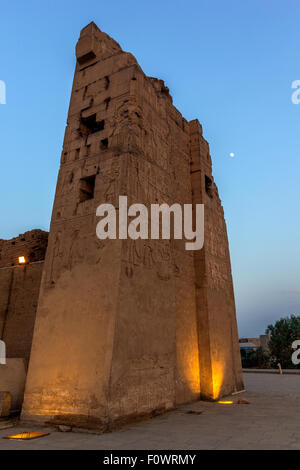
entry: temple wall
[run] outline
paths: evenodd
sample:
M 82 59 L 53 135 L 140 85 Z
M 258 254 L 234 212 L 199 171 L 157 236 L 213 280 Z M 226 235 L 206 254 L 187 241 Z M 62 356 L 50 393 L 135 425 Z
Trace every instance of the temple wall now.
M 243 383 L 236 318 L 234 295 L 227 233 L 223 210 L 216 185 L 212 175 L 211 160 L 208 143 L 203 139 L 201 124 L 196 120 L 190 122 L 191 147 L 191 173 L 194 204 L 204 203 L 205 207 L 205 222 L 204 245 L 202 250 L 194 252 L 196 283 L 197 314 L 198 318 L 201 395 L 202 399 L 216 399 L 221 396 L 243 389 Z
M 223 212 L 211 174 L 211 162 L 206 143 L 200 134 L 197 122 L 188 123 L 174 107 L 168 90 L 162 81 L 145 76 L 132 55 L 122 51 L 119 45 L 91 23 L 83 29 L 76 48 L 77 62 L 52 216 L 48 248 L 42 280 L 22 416 L 29 419 L 68 423 L 80 426 L 96 426 L 106 429 L 114 423 L 138 416 L 159 412 L 201 397 L 214 398 L 241 388 L 233 292 L 227 238 Z M 128 204 L 175 203 L 205 203 L 205 249 L 195 253 L 184 250 L 184 240 L 99 240 L 96 236 L 96 208 L 102 203 L 112 203 L 119 210 L 119 195 L 128 195 Z M 223 375 L 217 388 L 217 374 L 222 364 Z
M 46 249 L 47 245 L 48 233 L 41 230 L 32 230 L 10 240 L 1 240 L 0 247 L 0 339 L 6 343 L 6 354 L 8 358 L 24 358 L 28 364 L 29 359 L 33 334 L 38 299 Z M 25 264 L 21 265 L 17 263 L 19 256 L 24 256 L 25 260 Z
M 28 364 L 30 353 L 38 300 L 41 279 L 43 267 L 43 261 L 31 264 L 9 268 L 0 268 L 0 339 L 4 341 L 6 345 L 6 354 L 8 358 L 25 358 Z
M 47 246 L 48 236 L 48 232 L 37 229 L 27 232 L 9 240 L 4 240 L 0 239 L 0 268 L 5 267 L 18 266 L 18 256 L 24 256 L 27 263 L 30 263 L 44 260 Z
M 109 403 L 112 419 L 128 415 L 134 415 L 172 408 L 180 403 L 199 398 L 199 373 L 193 256 L 184 250 L 184 240 L 123 240 L 119 298 L 112 363 L 111 390 Z M 179 113 L 175 113 L 169 94 L 160 81 L 147 78 L 137 66 L 132 72 L 130 99 L 124 102 L 123 109 L 127 109 L 127 131 L 122 135 L 126 146 L 129 134 L 130 142 L 121 156 L 124 168 L 124 194 L 129 196 L 128 204 L 141 203 L 150 209 L 150 204 L 160 203 L 191 203 L 191 192 L 189 154 L 189 135 L 187 123 Z

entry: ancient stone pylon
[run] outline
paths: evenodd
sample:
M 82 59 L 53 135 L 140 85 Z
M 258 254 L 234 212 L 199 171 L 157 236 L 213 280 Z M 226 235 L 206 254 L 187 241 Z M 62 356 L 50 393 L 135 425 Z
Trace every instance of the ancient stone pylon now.
M 173 105 L 169 91 L 162 81 L 145 75 L 132 55 L 122 51 L 117 43 L 91 23 L 82 30 L 76 49 L 77 62 L 53 210 L 49 240 L 41 288 L 23 409 L 22 418 L 52 420 L 84 426 L 93 425 L 106 427 L 133 417 L 161 411 L 198 398 L 213 399 L 243 388 L 228 243 L 223 211 L 212 175 L 209 147 L 202 135 L 202 129 L 197 120 L 188 123 Z M 128 203 L 205 204 L 205 245 L 199 252 L 185 251 L 185 240 L 99 240 L 96 236 L 96 207 L 104 201 L 118 206 L 119 195 L 128 195 Z

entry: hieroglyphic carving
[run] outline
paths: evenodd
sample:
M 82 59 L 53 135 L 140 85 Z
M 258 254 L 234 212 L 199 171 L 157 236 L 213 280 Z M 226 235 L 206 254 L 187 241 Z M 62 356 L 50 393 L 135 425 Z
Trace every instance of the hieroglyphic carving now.
M 133 240 L 129 239 L 124 242 L 123 259 L 130 267 L 143 267 L 147 269 L 154 269 L 158 277 L 162 280 L 167 280 L 174 276 L 179 276 L 179 269 L 174 260 L 172 254 L 169 240 L 141 240 L 143 239 Z
M 118 205 L 118 201 L 120 182 L 120 165 L 118 160 L 113 160 L 104 163 L 106 164 L 100 167 L 100 173 L 101 183 L 103 190 L 104 202 L 114 204 L 116 208 Z
M 55 236 L 55 239 L 53 247 L 52 254 L 51 264 L 49 272 L 49 282 L 54 285 L 56 281 L 59 276 L 62 264 L 63 254 L 64 253 L 62 247 L 62 232 L 58 231 Z
M 80 263 L 84 260 L 86 248 L 84 244 L 80 238 L 80 232 L 79 230 L 75 230 L 72 235 L 71 240 L 71 244 L 68 257 L 68 269 L 71 270 L 75 265 Z

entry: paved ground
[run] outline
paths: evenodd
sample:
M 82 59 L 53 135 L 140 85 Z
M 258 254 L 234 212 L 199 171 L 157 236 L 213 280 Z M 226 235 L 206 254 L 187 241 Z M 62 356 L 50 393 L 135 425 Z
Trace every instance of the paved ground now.
M 39 439 L 25 442 L 3 440 L 2 436 L 27 430 L 43 430 L 43 428 L 23 427 L 17 427 L 0 431 L 0 449 L 102 449 L 106 450 L 123 449 L 181 449 L 300 449 L 300 375 L 281 375 L 248 373 L 244 375 L 247 392 L 233 397 L 234 402 L 241 398 L 251 401 L 248 405 L 224 405 L 216 403 L 199 402 L 181 407 L 177 410 L 147 421 L 125 428 L 120 431 L 101 435 L 97 435 L 77 433 L 64 433 L 51 430 L 51 435 Z M 189 414 L 188 410 L 201 411 L 201 414 Z

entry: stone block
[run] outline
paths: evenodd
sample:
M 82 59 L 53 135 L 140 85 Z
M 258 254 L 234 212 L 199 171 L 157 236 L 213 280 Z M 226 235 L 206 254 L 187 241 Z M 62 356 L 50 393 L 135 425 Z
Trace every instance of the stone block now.
M 5 365 L 0 365 L 0 390 L 8 391 L 11 395 L 11 411 L 20 411 L 22 404 L 23 400 L 25 383 L 26 375 L 26 367 L 25 360 L 21 358 L 8 358 Z
M 0 391 L 0 418 L 8 417 L 10 414 L 12 401 L 12 397 L 10 393 L 6 391 Z

